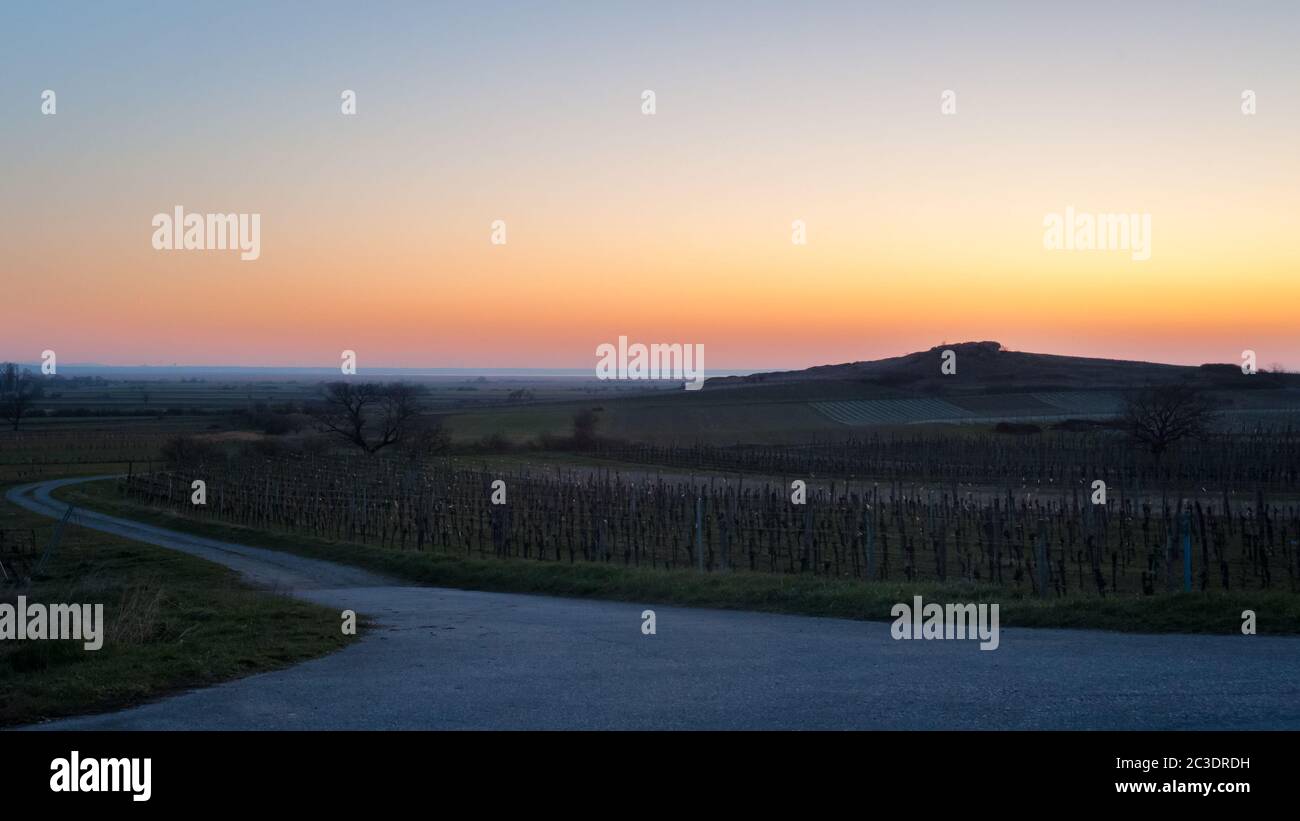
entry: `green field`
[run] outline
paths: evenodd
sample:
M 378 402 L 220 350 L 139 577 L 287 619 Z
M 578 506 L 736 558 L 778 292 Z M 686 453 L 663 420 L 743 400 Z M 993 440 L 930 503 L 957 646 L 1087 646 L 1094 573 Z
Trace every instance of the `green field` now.
M 33 603 L 103 603 L 106 623 L 104 647 L 88 652 L 79 641 L 7 641 L 0 644 L 0 726 L 30 723 L 56 717 L 117 709 L 179 691 L 286 666 L 339 649 L 355 638 L 342 635 L 337 611 L 243 585 L 234 571 L 188 555 L 70 525 L 65 528 L 57 551 L 30 588 L 0 587 L 0 600 L 13 604 L 20 593 Z M 46 545 L 53 531 L 51 520 L 0 501 L 0 530 L 35 530 L 39 545 Z
M 704 392 L 667 397 L 639 397 L 477 410 L 450 414 L 445 420 L 454 442 L 467 443 L 498 434 L 516 443 L 535 441 L 546 435 L 557 437 L 571 434 L 574 415 L 583 409 L 594 409 L 599 417 L 598 434 L 604 437 L 661 443 L 692 442 L 700 440 L 721 444 L 741 442 L 764 443 L 808 441 L 844 431 L 844 427 L 816 411 L 810 403 L 797 400 L 754 401 L 745 394 L 712 396 Z

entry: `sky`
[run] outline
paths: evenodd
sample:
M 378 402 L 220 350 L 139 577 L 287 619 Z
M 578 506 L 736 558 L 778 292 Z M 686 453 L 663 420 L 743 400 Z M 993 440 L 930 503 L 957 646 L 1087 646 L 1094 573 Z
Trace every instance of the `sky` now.
M 1186 363 L 1237 362 L 1249 348 L 1261 365 L 1300 366 L 1300 8 L 1294 3 L 629 3 L 67 3 L 0 6 L 0 359 L 36 361 L 49 349 L 64 363 L 331 366 L 352 349 L 360 367 L 594 367 L 596 346 L 627 336 L 632 342 L 704 344 L 707 368 L 794 368 L 891 356 L 950 342 L 993 339 L 1014 350 Z M 184 212 L 260 214 L 260 257 L 244 262 L 235 250 L 155 250 L 153 216 Z M 1123 250 L 1054 250 L 1044 247 L 1045 218 L 1074 213 L 1151 215 L 1149 260 Z M 341 113 L 343 90 L 356 92 L 356 114 Z M 44 90 L 56 92 L 56 113 L 41 113 Z M 506 224 L 506 244 L 491 242 L 495 220 Z M 1243 114 L 1243 91 L 1254 91 L 1255 114 Z M 643 91 L 655 92 L 655 113 L 643 114 Z M 954 92 L 955 113 L 943 113 L 944 91 Z

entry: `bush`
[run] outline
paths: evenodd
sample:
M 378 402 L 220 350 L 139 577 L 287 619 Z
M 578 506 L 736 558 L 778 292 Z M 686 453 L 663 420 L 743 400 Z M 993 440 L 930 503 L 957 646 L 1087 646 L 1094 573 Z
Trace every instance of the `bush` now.
M 242 410 L 238 412 L 242 424 L 250 428 L 272 436 L 280 436 L 299 431 L 305 426 L 302 418 L 283 406 L 276 408 L 268 408 L 265 403 L 257 403 L 253 408 Z
M 164 443 L 160 449 L 160 453 L 164 461 L 173 466 L 178 466 L 197 463 L 201 464 L 219 457 L 222 453 L 213 443 L 190 436 L 176 436 Z
M 515 445 L 501 433 L 497 432 L 482 438 L 471 446 L 470 451 L 477 453 L 500 454 L 509 453 L 516 449 Z
M 596 437 L 596 429 L 599 419 L 594 410 L 588 409 L 577 412 L 573 418 L 573 445 L 576 450 L 590 449 L 595 443 Z
M 996 433 L 1023 435 L 1042 434 L 1042 429 L 1039 425 L 1030 423 L 1000 422 L 994 428 Z
M 398 447 L 404 454 L 417 459 L 446 454 L 450 449 L 450 438 L 439 417 L 420 417 L 412 425 L 407 437 Z

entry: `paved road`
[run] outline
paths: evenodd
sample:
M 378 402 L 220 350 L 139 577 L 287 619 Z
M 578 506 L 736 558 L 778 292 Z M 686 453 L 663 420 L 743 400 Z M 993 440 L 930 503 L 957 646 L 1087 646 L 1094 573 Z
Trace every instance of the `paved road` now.
M 1227 729 L 1300 728 L 1300 638 L 1220 636 L 1157 636 L 1062 630 L 1002 629 L 1000 650 L 982 652 L 974 641 L 892 641 L 889 624 L 466 591 L 401 585 L 358 570 L 276 552 L 199 538 L 81 510 L 81 524 L 201 556 L 237 569 L 255 581 L 331 607 L 370 614 L 379 624 L 367 637 L 343 651 L 281 671 L 265 673 L 122 711 L 43 724 L 57 729 L 460 729 L 464 728 L 623 729 L 879 728 L 884 729 Z M 47 515 L 60 515 L 64 506 L 48 494 L 67 480 L 14 488 L 10 500 Z M 656 610 L 657 635 L 641 635 L 641 611 Z

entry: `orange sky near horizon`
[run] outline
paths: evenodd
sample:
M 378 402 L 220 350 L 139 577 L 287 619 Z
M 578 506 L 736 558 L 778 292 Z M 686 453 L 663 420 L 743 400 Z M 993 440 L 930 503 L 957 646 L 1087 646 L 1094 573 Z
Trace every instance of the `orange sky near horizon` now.
M 714 21 L 655 40 L 663 21 L 647 9 L 632 13 L 644 31 L 611 13 L 518 21 L 504 30 L 469 14 L 450 23 L 459 37 L 433 49 L 404 32 L 435 30 L 416 5 L 344 49 L 344 14 L 330 13 L 310 32 L 273 18 L 236 59 L 213 62 L 166 38 L 112 58 L 92 72 L 65 66 L 107 48 L 111 33 L 88 28 L 39 52 L 17 43 L 2 64 L 0 147 L 20 161 L 6 178 L 0 221 L 6 291 L 0 358 L 34 361 L 53 348 L 61 363 L 334 366 L 345 348 L 373 367 L 589 367 L 597 345 L 618 339 L 705 344 L 707 369 L 794 368 L 896 355 L 952 341 L 995 340 L 1014 350 L 1184 363 L 1235 362 L 1250 348 L 1261 363 L 1300 368 L 1300 151 L 1300 74 L 1283 44 L 1297 26 L 1255 17 L 1170 25 L 1115 39 L 1122 56 L 1094 66 L 1070 61 L 1107 43 L 1104 29 L 1022 19 L 1026 32 L 1005 31 L 958 5 L 942 20 L 895 11 L 883 19 L 811 19 L 787 32 L 783 16 L 765 7 L 730 25 L 725 47 L 706 37 Z M 261 214 L 261 258 L 246 263 L 231 251 L 154 251 L 150 218 L 179 204 L 188 211 Z M 1042 220 L 1066 210 L 1151 214 L 1151 259 L 1137 262 L 1125 251 L 1046 251 Z M 280 42 L 292 31 L 302 39 L 296 62 L 280 67 Z M 40 116 L 38 91 L 59 88 L 59 114 Z M 1243 87 L 1259 87 L 1260 113 L 1243 116 L 1239 97 Z M 338 89 L 356 87 L 358 115 L 340 115 Z M 212 20 L 212 39 L 242 30 L 240 18 Z M 940 114 L 940 89 L 957 90 L 957 114 Z M 657 114 L 640 113 L 642 88 L 657 89 Z M 507 222 L 507 245 L 490 244 L 495 219 Z M 807 245 L 791 243 L 792 220 L 807 224 Z M 163 79 L 149 72 L 165 56 L 176 70 Z

